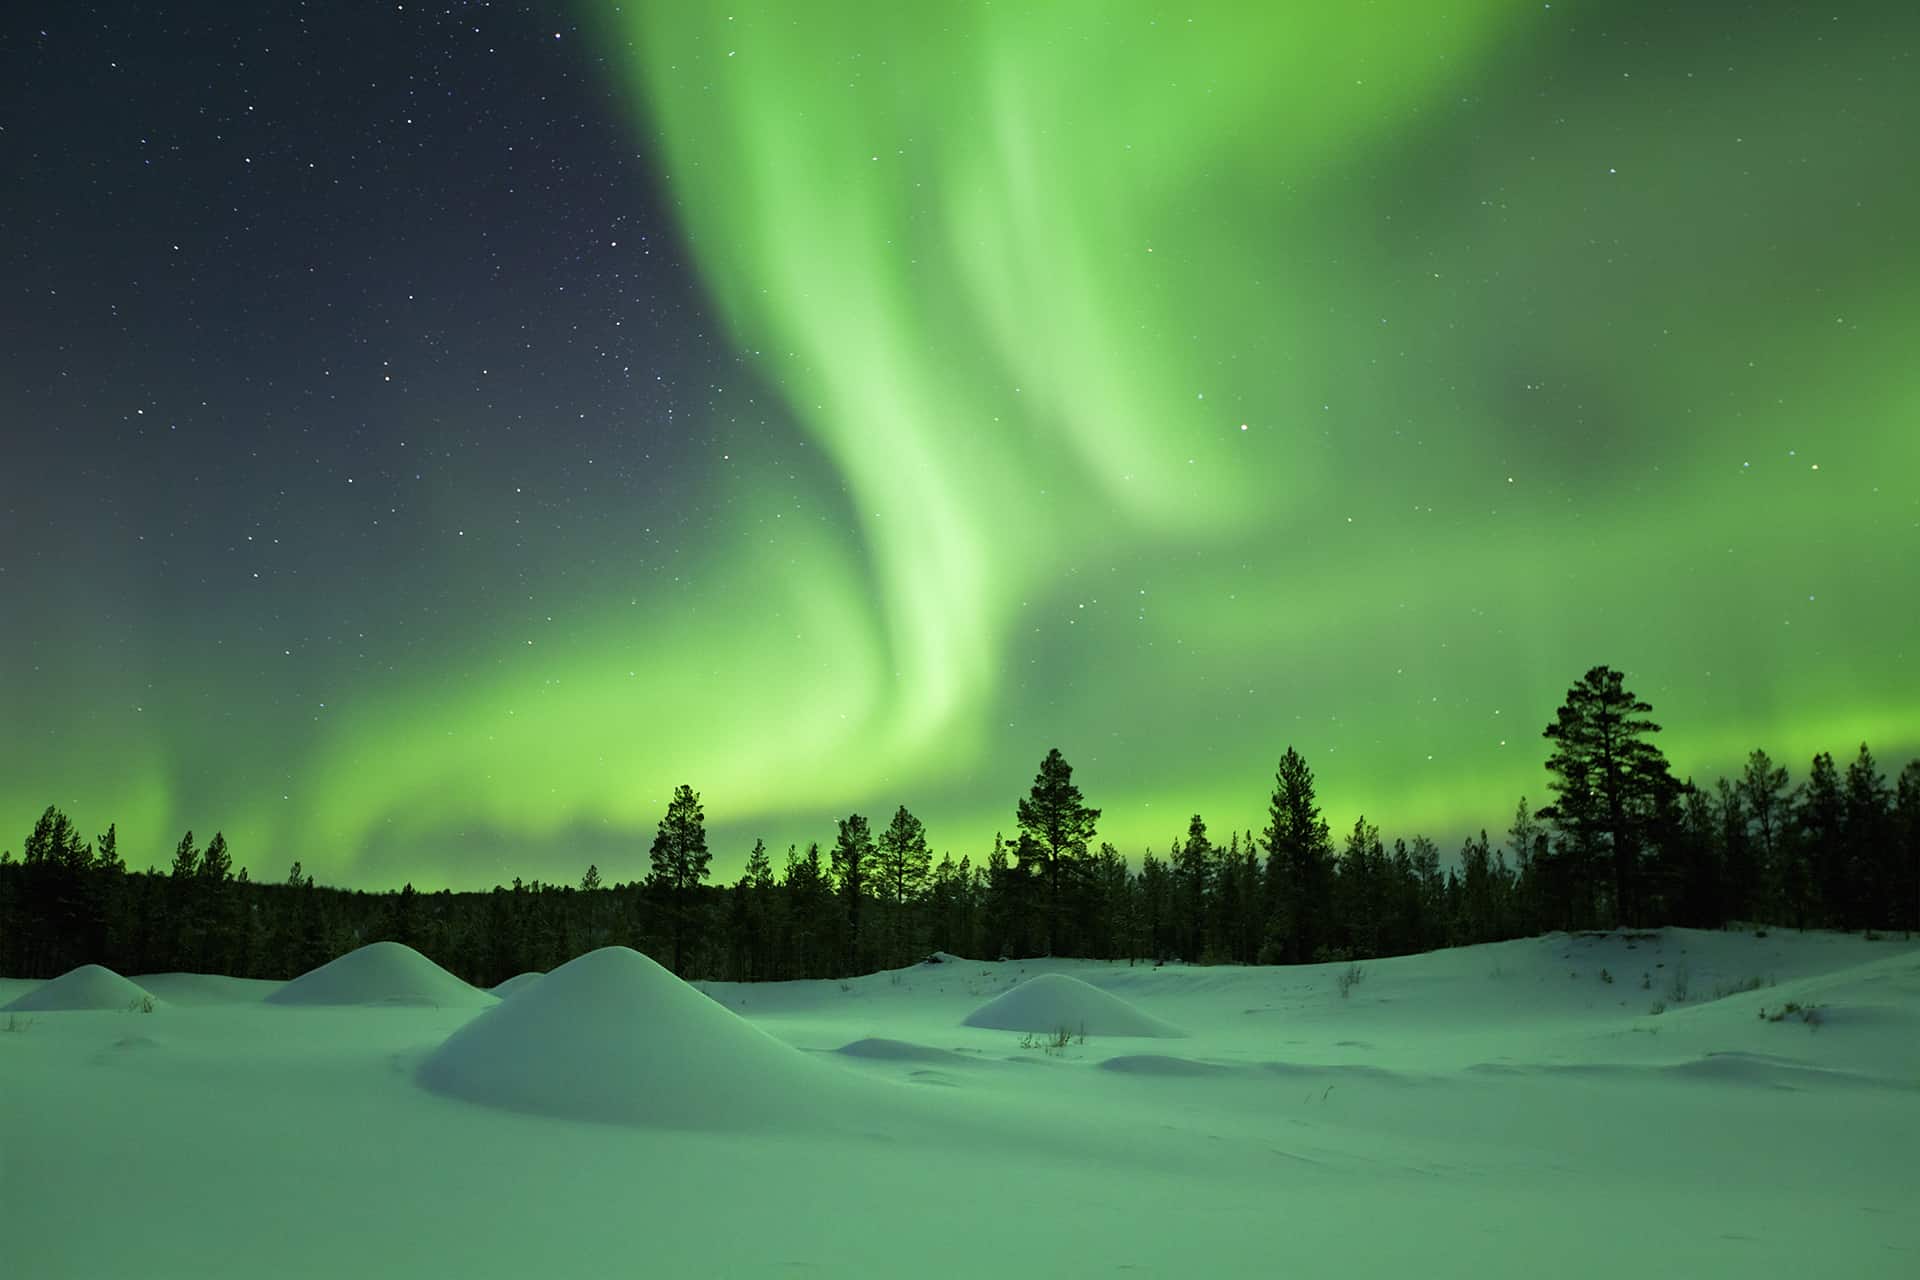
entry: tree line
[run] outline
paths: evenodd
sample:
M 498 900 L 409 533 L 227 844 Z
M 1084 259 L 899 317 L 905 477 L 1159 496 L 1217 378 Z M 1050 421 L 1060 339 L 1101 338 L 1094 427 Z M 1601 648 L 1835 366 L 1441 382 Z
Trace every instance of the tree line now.
M 933 855 L 924 823 L 903 805 L 878 829 L 861 813 L 838 820 L 831 844 L 788 845 L 781 866 L 758 840 L 737 882 L 714 886 L 699 794 L 678 786 L 657 826 L 646 877 L 610 885 L 592 865 L 577 885 L 515 881 L 486 893 L 356 892 L 317 885 L 297 862 L 282 881 L 253 881 L 217 832 L 202 848 L 188 831 L 166 869 L 128 870 L 113 826 L 89 841 L 59 808 L 46 809 L 18 857 L 0 853 L 0 973 L 46 977 L 91 960 L 125 973 L 189 971 L 288 979 L 372 940 L 402 941 L 479 986 L 617 942 L 639 948 L 683 976 L 751 981 L 845 976 L 910 963 L 935 950 L 980 957 L 1056 954 L 1129 961 L 1260 964 L 1363 959 L 1563 930 L 1671 924 L 1710 928 L 1737 922 L 1848 929 L 1920 929 L 1920 761 L 1909 762 L 1891 785 L 1864 744 L 1844 769 L 1820 752 L 1800 782 L 1757 749 L 1739 773 L 1704 787 L 1675 777 L 1656 741 L 1660 730 L 1616 670 L 1596 666 L 1576 683 L 1546 729 L 1549 803 L 1533 812 L 1523 797 L 1500 842 L 1481 830 L 1448 862 L 1425 835 L 1386 842 L 1364 815 L 1336 842 L 1318 804 L 1314 771 L 1292 746 L 1280 758 L 1263 828 L 1216 832 L 1196 813 L 1162 856 L 1147 848 L 1136 867 L 1097 835 L 1101 811 L 1087 804 L 1061 751 L 1050 750 L 1015 810 L 1012 838 L 997 833 L 980 860 Z

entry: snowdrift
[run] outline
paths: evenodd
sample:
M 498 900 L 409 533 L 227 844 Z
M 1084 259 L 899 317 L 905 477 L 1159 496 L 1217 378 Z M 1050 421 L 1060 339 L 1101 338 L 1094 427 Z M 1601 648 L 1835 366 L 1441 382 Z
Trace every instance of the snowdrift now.
M 427 1007 L 472 1008 L 491 1006 L 497 998 L 466 983 L 408 946 L 385 940 L 362 947 L 286 983 L 265 999 L 274 1004 L 324 1006 L 382 1004 Z
M 1132 1004 L 1079 979 L 1063 974 L 1044 974 L 1015 987 L 974 1011 L 963 1020 L 965 1025 L 984 1028 L 1051 1033 L 1065 1030 L 1073 1034 L 1169 1038 L 1185 1036 L 1185 1032 L 1145 1013 Z
M 280 981 L 176 972 L 138 975 L 131 979 L 169 1004 L 177 1006 L 209 1006 L 240 1003 L 258 1003 L 283 985 Z
M 489 989 L 494 995 L 503 999 L 537 982 L 546 975 L 540 971 L 527 971 L 506 979 Z
M 18 997 L 0 1011 L 127 1010 L 132 1006 L 156 999 L 149 991 L 111 970 L 97 964 L 86 964 L 69 971 Z
M 781 1128 L 817 1116 L 846 1113 L 840 1094 L 849 1085 L 790 1046 L 753 1026 L 638 952 L 610 946 L 572 960 L 456 1031 L 419 1067 L 418 1082 L 435 1092 L 488 1106 L 582 1120 L 689 1129 Z

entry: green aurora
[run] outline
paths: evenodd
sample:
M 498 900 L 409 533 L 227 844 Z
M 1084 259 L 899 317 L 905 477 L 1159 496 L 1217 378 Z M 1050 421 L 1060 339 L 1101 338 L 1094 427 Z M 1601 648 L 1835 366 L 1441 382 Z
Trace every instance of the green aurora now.
M 1802 775 L 1810 753 L 1870 743 L 1886 767 L 1920 751 L 1920 365 L 1920 167 L 1912 163 L 1920 10 L 1898 5 L 1709 7 L 1392 0 L 1370 5 L 671 2 L 586 10 L 713 309 L 744 370 L 734 409 L 775 413 L 784 445 L 706 422 L 718 447 L 683 475 L 710 514 L 672 578 L 621 574 L 619 546 L 559 590 L 535 645 L 518 615 L 444 617 L 413 653 L 319 718 L 278 712 L 269 678 L 241 680 L 222 730 L 152 713 L 116 720 L 110 766 L 94 732 L 12 740 L 0 756 L 0 812 L 20 831 L 51 800 L 97 829 L 116 819 L 133 862 L 161 862 L 180 829 L 222 827 L 257 877 L 296 859 L 338 884 L 479 887 L 509 877 L 634 879 L 674 783 L 702 791 L 722 879 L 735 875 L 750 843 L 828 840 L 832 816 L 913 807 L 939 850 L 981 857 L 1048 747 L 1059 745 L 1120 849 L 1164 848 L 1197 810 L 1219 831 L 1260 827 L 1275 758 L 1291 743 L 1310 759 L 1336 831 L 1363 812 L 1389 836 L 1503 827 L 1519 795 L 1543 795 L 1541 727 L 1580 671 L 1608 662 L 1654 705 L 1677 771 L 1709 779 L 1762 745 Z M 51 686 L 131 704 L 110 675 L 46 654 Z M 216 678 L 194 664 L 144 676 L 157 709 L 170 681 Z

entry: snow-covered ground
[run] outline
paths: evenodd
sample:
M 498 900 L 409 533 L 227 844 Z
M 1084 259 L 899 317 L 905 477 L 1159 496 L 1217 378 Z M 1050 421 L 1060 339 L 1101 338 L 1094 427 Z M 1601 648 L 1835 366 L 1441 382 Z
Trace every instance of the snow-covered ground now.
M 295 985 L 201 976 L 83 974 L 63 987 L 0 979 L 0 1261 L 17 1277 L 504 1276 L 1622 1276 L 1920 1276 L 1920 944 L 1844 936 L 1666 931 L 1637 937 L 1549 937 L 1369 963 L 1343 996 L 1344 964 L 1293 969 L 1143 967 L 1076 961 L 948 961 L 848 981 L 687 987 L 635 952 L 601 951 L 500 995 L 473 990 L 409 951 L 368 948 Z M 1771 1020 L 1789 1002 L 1818 1012 Z

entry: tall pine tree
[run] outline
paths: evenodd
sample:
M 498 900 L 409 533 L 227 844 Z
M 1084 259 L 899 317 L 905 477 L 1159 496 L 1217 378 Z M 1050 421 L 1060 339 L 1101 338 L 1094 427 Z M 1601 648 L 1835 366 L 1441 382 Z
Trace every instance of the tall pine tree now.
M 1079 788 L 1072 783 L 1072 769 L 1056 747 L 1043 760 L 1028 796 L 1018 803 L 1016 814 L 1019 829 L 1028 839 L 1042 866 L 1047 954 L 1054 954 L 1061 940 L 1060 927 L 1064 902 L 1064 888 L 1079 870 L 1095 832 L 1100 810 L 1086 806 Z
M 677 787 L 658 826 L 650 852 L 651 869 L 646 886 L 666 919 L 670 935 L 673 972 L 684 977 L 687 957 L 697 933 L 697 897 L 701 884 L 708 878 L 710 857 L 704 830 L 704 813 L 697 793 L 686 783 Z
M 1308 963 L 1327 942 L 1331 907 L 1331 872 L 1332 850 L 1328 825 L 1318 808 L 1312 771 L 1303 758 L 1290 744 L 1278 765 L 1267 825 L 1263 833 L 1266 861 L 1267 930 L 1262 950 L 1263 963 Z
M 1601 860 L 1610 873 L 1612 918 L 1616 924 L 1640 923 L 1640 867 L 1653 831 L 1679 791 L 1661 751 L 1652 739 L 1661 727 L 1645 717 L 1653 709 L 1624 688 L 1624 675 L 1609 667 L 1593 667 L 1568 691 L 1567 699 L 1543 734 L 1555 747 L 1546 764 L 1556 802 L 1540 811 L 1540 818 L 1552 822 L 1580 855 Z

